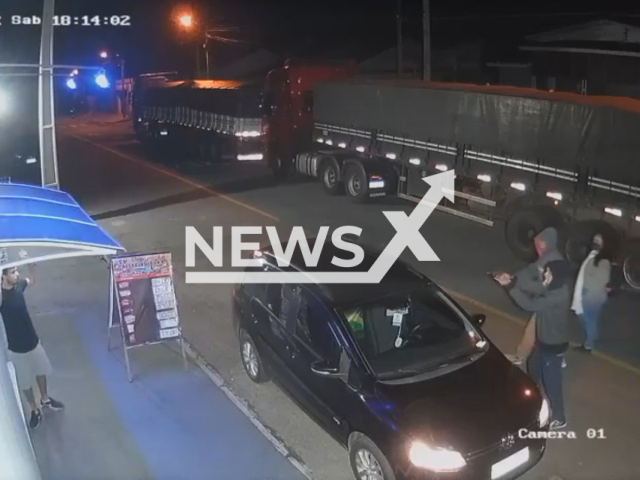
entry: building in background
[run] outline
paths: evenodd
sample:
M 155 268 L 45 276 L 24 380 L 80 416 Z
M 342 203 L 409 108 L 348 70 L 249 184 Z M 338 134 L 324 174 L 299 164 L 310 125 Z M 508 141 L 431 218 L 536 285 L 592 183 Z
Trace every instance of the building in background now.
M 591 95 L 608 95 L 640 98 L 640 28 L 629 24 L 606 20 L 599 20 L 542 32 L 525 37 L 516 51 L 502 52 L 499 60 L 487 62 L 491 83 L 518 86 L 529 86 L 544 90 L 572 92 Z

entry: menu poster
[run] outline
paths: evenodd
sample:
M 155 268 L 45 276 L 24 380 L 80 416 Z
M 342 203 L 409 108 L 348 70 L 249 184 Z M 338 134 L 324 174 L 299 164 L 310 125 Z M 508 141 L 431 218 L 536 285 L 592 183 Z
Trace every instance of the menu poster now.
M 126 346 L 130 347 L 159 342 L 180 337 L 179 321 L 173 279 L 171 253 L 156 253 L 154 254 L 136 254 L 116 257 L 112 259 L 112 267 L 116 293 L 115 298 L 121 313 L 121 326 Z

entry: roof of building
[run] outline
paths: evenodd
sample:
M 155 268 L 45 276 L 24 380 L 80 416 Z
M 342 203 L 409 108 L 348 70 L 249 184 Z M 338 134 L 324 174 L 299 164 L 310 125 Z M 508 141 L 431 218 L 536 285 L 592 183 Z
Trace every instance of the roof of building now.
M 613 43 L 640 43 L 640 27 L 624 23 L 603 19 L 599 20 L 573 25 L 542 32 L 527 36 L 525 40 L 542 43 L 564 41 L 610 42 Z

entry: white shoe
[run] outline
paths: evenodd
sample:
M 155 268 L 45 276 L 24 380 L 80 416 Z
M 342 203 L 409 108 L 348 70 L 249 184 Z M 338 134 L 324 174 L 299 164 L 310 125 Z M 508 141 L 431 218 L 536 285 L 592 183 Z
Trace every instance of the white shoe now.
M 512 355 L 506 354 L 506 358 L 511 362 L 516 365 L 518 365 L 522 364 L 522 359 L 516 355 Z
M 567 366 L 566 361 L 563 357 L 562 362 L 562 368 L 566 368 Z

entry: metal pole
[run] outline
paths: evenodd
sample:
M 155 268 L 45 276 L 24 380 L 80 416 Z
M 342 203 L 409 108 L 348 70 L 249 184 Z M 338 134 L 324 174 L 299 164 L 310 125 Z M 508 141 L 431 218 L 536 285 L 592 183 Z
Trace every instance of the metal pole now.
M 402 40 L 403 36 L 402 31 L 402 0 L 397 0 L 397 13 L 396 17 L 397 23 L 397 75 L 400 76 L 403 74 L 403 49 Z
M 431 81 L 431 41 L 430 8 L 430 0 L 423 0 L 423 80 Z
M 110 283 L 109 292 L 109 304 L 108 313 L 109 317 L 108 326 L 108 352 L 111 348 L 111 335 L 112 331 L 114 314 L 114 310 L 113 306 L 114 300 L 115 280 L 113 275 L 113 271 L 111 266 L 109 266 L 109 285 Z
M 125 82 L 125 60 L 122 56 L 120 61 L 121 73 L 121 91 L 120 95 L 121 99 L 121 114 L 123 118 L 126 117 L 126 107 L 127 109 L 126 101 L 127 95 L 126 97 Z
M 206 37 L 205 40 L 204 46 L 205 52 L 206 72 L 206 78 L 209 79 L 210 77 L 210 67 L 209 58 L 208 37 Z
M 199 42 L 196 42 L 196 69 L 195 78 L 198 78 L 200 75 L 200 46 Z
M 39 102 L 39 128 L 41 175 L 41 182 L 43 186 L 59 189 L 57 158 L 53 85 L 53 32 L 54 0 L 44 0 L 43 14 L 42 18 L 41 39 L 38 98 Z

